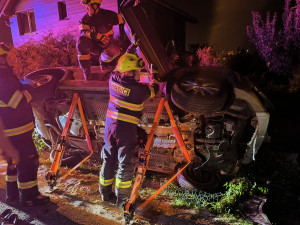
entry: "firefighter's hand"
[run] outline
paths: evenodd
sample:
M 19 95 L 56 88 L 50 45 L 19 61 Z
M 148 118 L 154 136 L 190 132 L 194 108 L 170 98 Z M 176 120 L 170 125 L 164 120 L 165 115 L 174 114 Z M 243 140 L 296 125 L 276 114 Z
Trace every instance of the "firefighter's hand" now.
M 149 68 L 149 72 L 152 74 L 158 74 L 158 67 L 154 64 L 150 64 Z
M 3 157 L 7 162 L 10 161 L 14 164 L 17 164 L 19 161 L 20 160 L 18 151 L 10 144 L 6 146 L 5 149 L 1 149 L 1 154 Z
M 138 143 L 140 148 L 144 148 L 147 142 L 148 136 L 148 135 L 144 129 L 138 126 L 137 125 L 137 129 Z

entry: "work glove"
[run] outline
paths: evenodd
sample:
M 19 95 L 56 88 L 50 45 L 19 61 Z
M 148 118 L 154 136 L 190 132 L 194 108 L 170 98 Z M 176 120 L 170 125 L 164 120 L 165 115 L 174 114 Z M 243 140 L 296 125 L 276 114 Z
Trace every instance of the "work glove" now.
M 150 74 L 150 80 L 154 80 L 154 79 L 158 81 L 159 81 L 158 73 L 158 69 L 156 65 L 154 64 L 150 64 L 149 70 Z
M 140 148 L 145 148 L 146 142 L 147 144 L 148 135 L 144 129 L 138 126 L 137 127 L 137 132 L 138 140 L 138 144 Z

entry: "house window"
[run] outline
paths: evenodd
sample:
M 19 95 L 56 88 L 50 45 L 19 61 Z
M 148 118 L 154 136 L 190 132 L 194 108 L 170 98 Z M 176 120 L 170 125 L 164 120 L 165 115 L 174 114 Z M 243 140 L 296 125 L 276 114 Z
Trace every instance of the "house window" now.
M 17 18 L 19 30 L 19 34 L 22 35 L 29 33 L 37 32 L 36 31 L 36 25 L 34 11 L 32 10 L 28 10 L 30 11 L 18 12 L 17 14 Z
M 63 20 L 67 18 L 67 16 L 66 3 L 63 1 L 59 1 L 61 2 L 57 2 L 58 6 L 59 20 Z

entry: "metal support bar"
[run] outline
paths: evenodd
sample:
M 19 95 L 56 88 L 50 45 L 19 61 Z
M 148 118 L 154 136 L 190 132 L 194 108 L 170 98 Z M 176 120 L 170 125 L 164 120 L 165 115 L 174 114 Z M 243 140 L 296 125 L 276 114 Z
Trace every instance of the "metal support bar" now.
M 77 93 L 74 93 L 71 105 L 69 111 L 67 119 L 63 130 L 57 145 L 55 147 L 55 154 L 54 161 L 53 161 L 49 172 L 47 173 L 46 178 L 51 189 L 56 185 L 57 180 L 63 154 L 66 148 L 66 144 L 68 140 L 69 129 L 71 126 L 73 120 L 72 117 L 74 113 L 76 105 L 78 105 L 78 107 L 83 125 L 85 133 L 86 139 L 90 153 L 88 156 L 71 169 L 65 174 L 60 178 L 64 179 L 65 178 L 80 165 L 84 162 L 93 154 L 93 150 L 91 142 L 86 123 L 83 111 L 81 100 Z
M 169 180 L 158 190 L 143 203 L 138 209 L 143 209 L 151 201 L 169 184 L 176 178 L 178 174 L 182 172 L 191 162 L 190 158 L 187 151 L 181 135 L 173 116 L 170 108 L 168 103 L 165 98 L 161 98 L 157 111 L 155 115 L 154 121 L 149 135 L 147 141 L 144 151 L 140 156 L 141 161 L 146 159 L 146 166 L 143 162 L 137 166 L 136 173 L 136 178 L 132 190 L 130 198 L 125 204 L 124 209 L 124 217 L 127 224 L 133 219 L 135 206 L 135 202 L 138 197 L 138 191 L 140 188 L 146 171 L 148 167 L 148 163 L 150 158 L 150 149 L 153 144 L 154 135 L 158 125 L 160 116 L 163 108 L 165 106 L 172 125 L 172 130 L 175 135 L 177 141 L 188 163 Z

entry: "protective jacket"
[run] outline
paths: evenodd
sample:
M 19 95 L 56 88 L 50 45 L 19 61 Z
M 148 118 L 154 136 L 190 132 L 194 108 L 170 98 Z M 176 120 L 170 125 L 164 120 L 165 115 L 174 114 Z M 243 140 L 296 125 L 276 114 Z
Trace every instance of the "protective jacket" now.
M 159 88 L 157 80 L 152 79 L 149 85 L 140 83 L 136 81 L 131 77 L 118 74 L 112 74 L 109 82 L 110 98 L 106 119 L 105 134 L 105 144 L 102 152 L 103 164 L 100 173 L 100 191 L 103 197 L 111 195 L 112 190 L 112 186 L 115 181 L 115 192 L 119 203 L 123 202 L 130 194 L 132 183 L 132 177 L 137 160 L 137 147 L 138 143 L 137 138 L 137 125 L 142 115 L 144 101 L 155 96 Z M 116 181 L 115 178 L 115 170 L 116 174 Z
M 111 77 L 109 83 L 110 96 L 110 100 L 108 105 L 108 109 L 107 116 L 115 119 L 135 124 L 138 124 L 140 119 L 142 115 L 143 105 L 145 100 L 149 99 L 154 97 L 158 89 L 158 83 L 156 80 L 152 80 L 152 83 L 149 85 L 140 83 L 136 81 L 132 78 L 127 76 L 113 74 Z
M 6 179 L 7 183 L 7 197 L 13 198 L 19 195 L 19 191 L 22 199 L 30 198 L 39 194 L 37 184 L 38 155 L 32 139 L 32 134 L 34 127 L 34 117 L 30 103 L 31 99 L 30 93 L 24 89 L 22 85 L 11 69 L 12 68 L 7 67 L 5 68 L 0 68 L 0 116 L 3 122 L 5 128 L 4 132 L 19 153 L 20 157 L 19 163 L 15 166 L 8 162 L 8 166 Z
M 121 15 L 109 10 L 103 9 L 100 8 L 98 12 L 98 13 L 92 15 L 86 14 L 82 19 L 80 22 L 80 29 L 81 35 L 85 36 L 97 42 L 100 46 L 104 48 L 110 41 L 111 40 L 114 33 L 113 28 L 114 25 L 117 25 L 123 23 L 123 20 Z
M 100 8 L 98 13 L 92 15 L 86 14 L 82 19 L 79 26 L 81 35 L 79 38 L 77 45 L 79 65 L 83 70 L 87 80 L 90 75 L 91 71 L 91 54 L 96 55 L 101 55 L 99 62 L 101 66 L 105 62 L 109 62 L 116 58 L 119 53 L 116 53 L 112 56 L 103 52 L 104 49 L 108 49 L 110 47 L 112 38 L 114 33 L 113 26 L 124 23 L 122 15 L 109 10 L 102 9 Z

